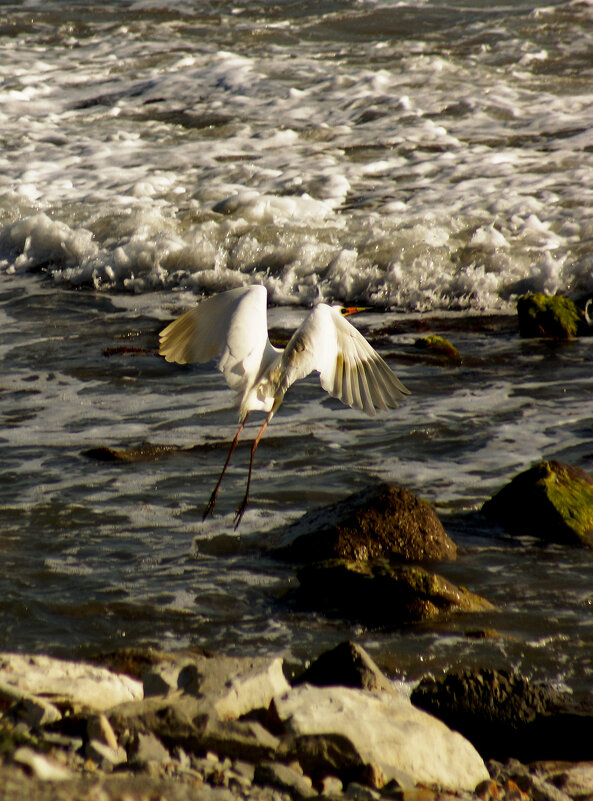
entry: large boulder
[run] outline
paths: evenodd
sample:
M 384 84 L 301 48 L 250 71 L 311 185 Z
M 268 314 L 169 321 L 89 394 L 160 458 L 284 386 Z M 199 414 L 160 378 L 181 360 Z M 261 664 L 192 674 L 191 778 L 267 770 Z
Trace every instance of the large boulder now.
M 452 560 L 456 558 L 456 546 L 448 536 L 431 506 L 403 487 L 386 483 L 380 483 L 348 497 L 335 504 L 309 512 L 288 528 L 274 553 L 281 558 L 305 562 L 336 558 L 360 561 L 385 557 L 407 561 L 429 561 Z
M 143 674 L 144 692 L 146 696 L 163 695 L 180 690 L 199 698 L 207 699 L 222 720 L 234 720 L 254 710 L 268 708 L 272 697 L 287 691 L 290 687 L 283 673 L 282 658 L 254 657 L 237 657 L 222 655 L 210 655 L 187 652 L 180 652 L 172 654 L 165 654 Z
M 511 758 L 526 761 L 553 759 L 579 760 L 593 758 L 593 745 L 590 735 L 593 725 L 593 709 L 577 704 L 570 694 L 562 692 L 550 685 L 535 683 L 517 673 L 490 669 L 468 670 L 450 673 L 437 679 L 430 677 L 424 678 L 412 693 L 412 702 L 441 720 L 467 737 L 485 759 L 492 758 L 504 761 Z
M 555 461 L 542 461 L 516 477 L 483 505 L 482 511 L 511 533 L 534 536 L 551 541 L 593 548 L 593 476 L 577 467 Z
M 299 606 L 321 610 L 326 614 L 358 620 L 368 625 L 380 626 L 384 625 L 397 626 L 434 619 L 453 612 L 474 612 L 492 610 L 493 606 L 486 600 L 464 588 L 457 587 L 440 575 L 432 573 L 419 566 L 393 565 L 383 562 L 355 562 L 343 560 L 331 560 L 302 567 L 297 574 L 300 585 L 293 593 L 293 599 Z
M 21 690 L 28 694 L 50 698 L 55 705 L 62 702 L 85 707 L 98 711 L 102 711 L 116 704 L 142 698 L 143 694 L 142 683 L 126 675 L 115 673 L 106 668 L 80 662 L 73 662 L 42 655 L 27 655 L 11 653 L 0 653 L 0 684 Z
M 566 339 L 591 334 L 591 329 L 584 313 L 568 298 L 559 295 L 549 296 L 543 293 L 536 293 L 520 296 L 517 302 L 520 335 L 524 337 L 547 337 L 557 339 Z
M 471 790 L 489 776 L 484 763 L 472 745 L 459 734 L 452 731 L 437 719 L 414 707 L 405 695 L 385 692 L 373 692 L 343 687 L 315 687 L 303 685 L 274 700 L 274 712 L 293 739 L 293 749 L 305 772 L 314 775 L 318 769 L 327 771 L 328 763 L 338 775 L 345 777 L 372 765 L 380 769 L 387 781 L 401 774 L 412 778 L 414 782 L 452 791 Z

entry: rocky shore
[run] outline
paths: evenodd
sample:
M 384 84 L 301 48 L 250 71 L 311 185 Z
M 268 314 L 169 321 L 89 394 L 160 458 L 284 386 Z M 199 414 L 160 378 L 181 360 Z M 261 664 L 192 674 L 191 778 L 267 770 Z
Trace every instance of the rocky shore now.
M 574 707 L 570 698 L 544 686 L 532 686 L 520 676 L 481 671 L 421 683 L 412 694 L 389 679 L 359 645 L 349 641 L 320 656 L 289 682 L 280 658 L 238 658 L 194 652 L 124 652 L 105 659 L 103 665 L 73 662 L 43 656 L 0 654 L 0 783 L 2 801 L 63 801 L 140 801 L 189 799 L 286 801 L 308 798 L 425 801 L 450 798 L 521 801 L 579 801 L 593 794 L 593 745 L 587 734 L 593 728 L 593 710 Z M 525 765 L 512 756 L 520 752 L 531 761 Z M 442 722 L 450 718 L 463 734 Z M 581 761 L 566 761 L 570 749 Z

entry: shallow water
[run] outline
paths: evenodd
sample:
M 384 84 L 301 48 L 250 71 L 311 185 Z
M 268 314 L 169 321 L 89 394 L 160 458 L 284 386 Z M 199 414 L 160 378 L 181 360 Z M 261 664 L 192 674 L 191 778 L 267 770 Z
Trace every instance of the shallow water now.
M 408 678 L 462 664 L 511 665 L 583 691 L 590 688 L 593 554 L 506 537 L 475 514 L 484 500 L 516 473 L 542 458 L 558 458 L 590 470 L 593 462 L 591 340 L 557 344 L 519 339 L 513 314 L 517 294 L 531 289 L 586 295 L 593 291 L 590 250 L 593 173 L 591 66 L 592 6 L 582 2 L 549 5 L 422 2 L 258 3 L 108 3 L 3 4 L 0 31 L 0 410 L 0 648 L 86 655 L 129 645 L 206 646 L 227 651 L 280 653 L 301 660 L 349 636 L 360 640 L 393 674 Z M 258 420 L 251 423 L 224 482 L 215 518 L 202 523 L 201 515 L 237 426 L 233 398 L 212 368 L 171 366 L 155 355 L 157 330 L 205 293 L 253 282 L 265 283 L 271 300 L 270 325 L 280 335 L 292 330 L 315 299 L 359 301 L 371 308 L 355 320 L 414 394 L 398 410 L 371 420 L 324 396 L 313 377 L 291 389 L 258 450 L 252 500 L 238 535 L 232 529 L 234 510 L 243 495 L 248 451 Z M 295 581 L 293 570 L 244 545 L 252 534 L 264 535 L 312 508 L 345 496 L 379 478 L 399 482 L 436 504 L 446 528 L 463 548 L 459 560 L 438 570 L 496 603 L 496 612 L 403 631 L 373 631 L 291 609 L 282 598 Z M 96 447 L 131 448 L 145 442 L 189 448 L 154 461 L 117 464 L 91 458 L 84 452 Z M 413 342 L 430 331 L 448 336 L 464 356 L 461 366 L 424 360 Z M 483 639 L 466 633 L 494 628 L 501 636 Z

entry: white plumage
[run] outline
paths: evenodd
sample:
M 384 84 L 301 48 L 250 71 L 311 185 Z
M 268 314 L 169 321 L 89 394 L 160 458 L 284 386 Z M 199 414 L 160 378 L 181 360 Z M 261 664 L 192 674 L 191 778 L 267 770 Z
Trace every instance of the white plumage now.
M 159 352 L 167 361 L 179 363 L 217 361 L 217 366 L 229 386 L 238 396 L 240 426 L 231 446 L 224 468 L 204 513 L 204 518 L 214 508 L 217 492 L 250 411 L 263 411 L 269 413 L 252 446 L 246 494 L 236 516 L 235 528 L 239 523 L 247 505 L 254 453 L 265 429 L 290 386 L 313 372 L 318 372 L 323 389 L 349 406 L 374 416 L 376 408 L 383 410 L 397 406 L 404 395 L 410 393 L 381 357 L 344 316 L 358 309 L 331 306 L 321 303 L 315 306 L 292 336 L 284 350 L 273 347 L 269 341 L 267 327 L 267 291 L 262 285 L 236 288 L 208 298 L 161 330 Z

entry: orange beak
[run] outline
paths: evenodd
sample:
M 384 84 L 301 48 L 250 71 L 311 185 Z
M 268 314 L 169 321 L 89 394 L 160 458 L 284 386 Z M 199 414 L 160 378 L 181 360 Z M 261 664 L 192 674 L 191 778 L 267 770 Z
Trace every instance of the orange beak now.
M 369 308 L 367 307 L 362 307 L 350 306 L 348 307 L 343 307 L 342 312 L 342 316 L 347 316 L 365 311 Z

